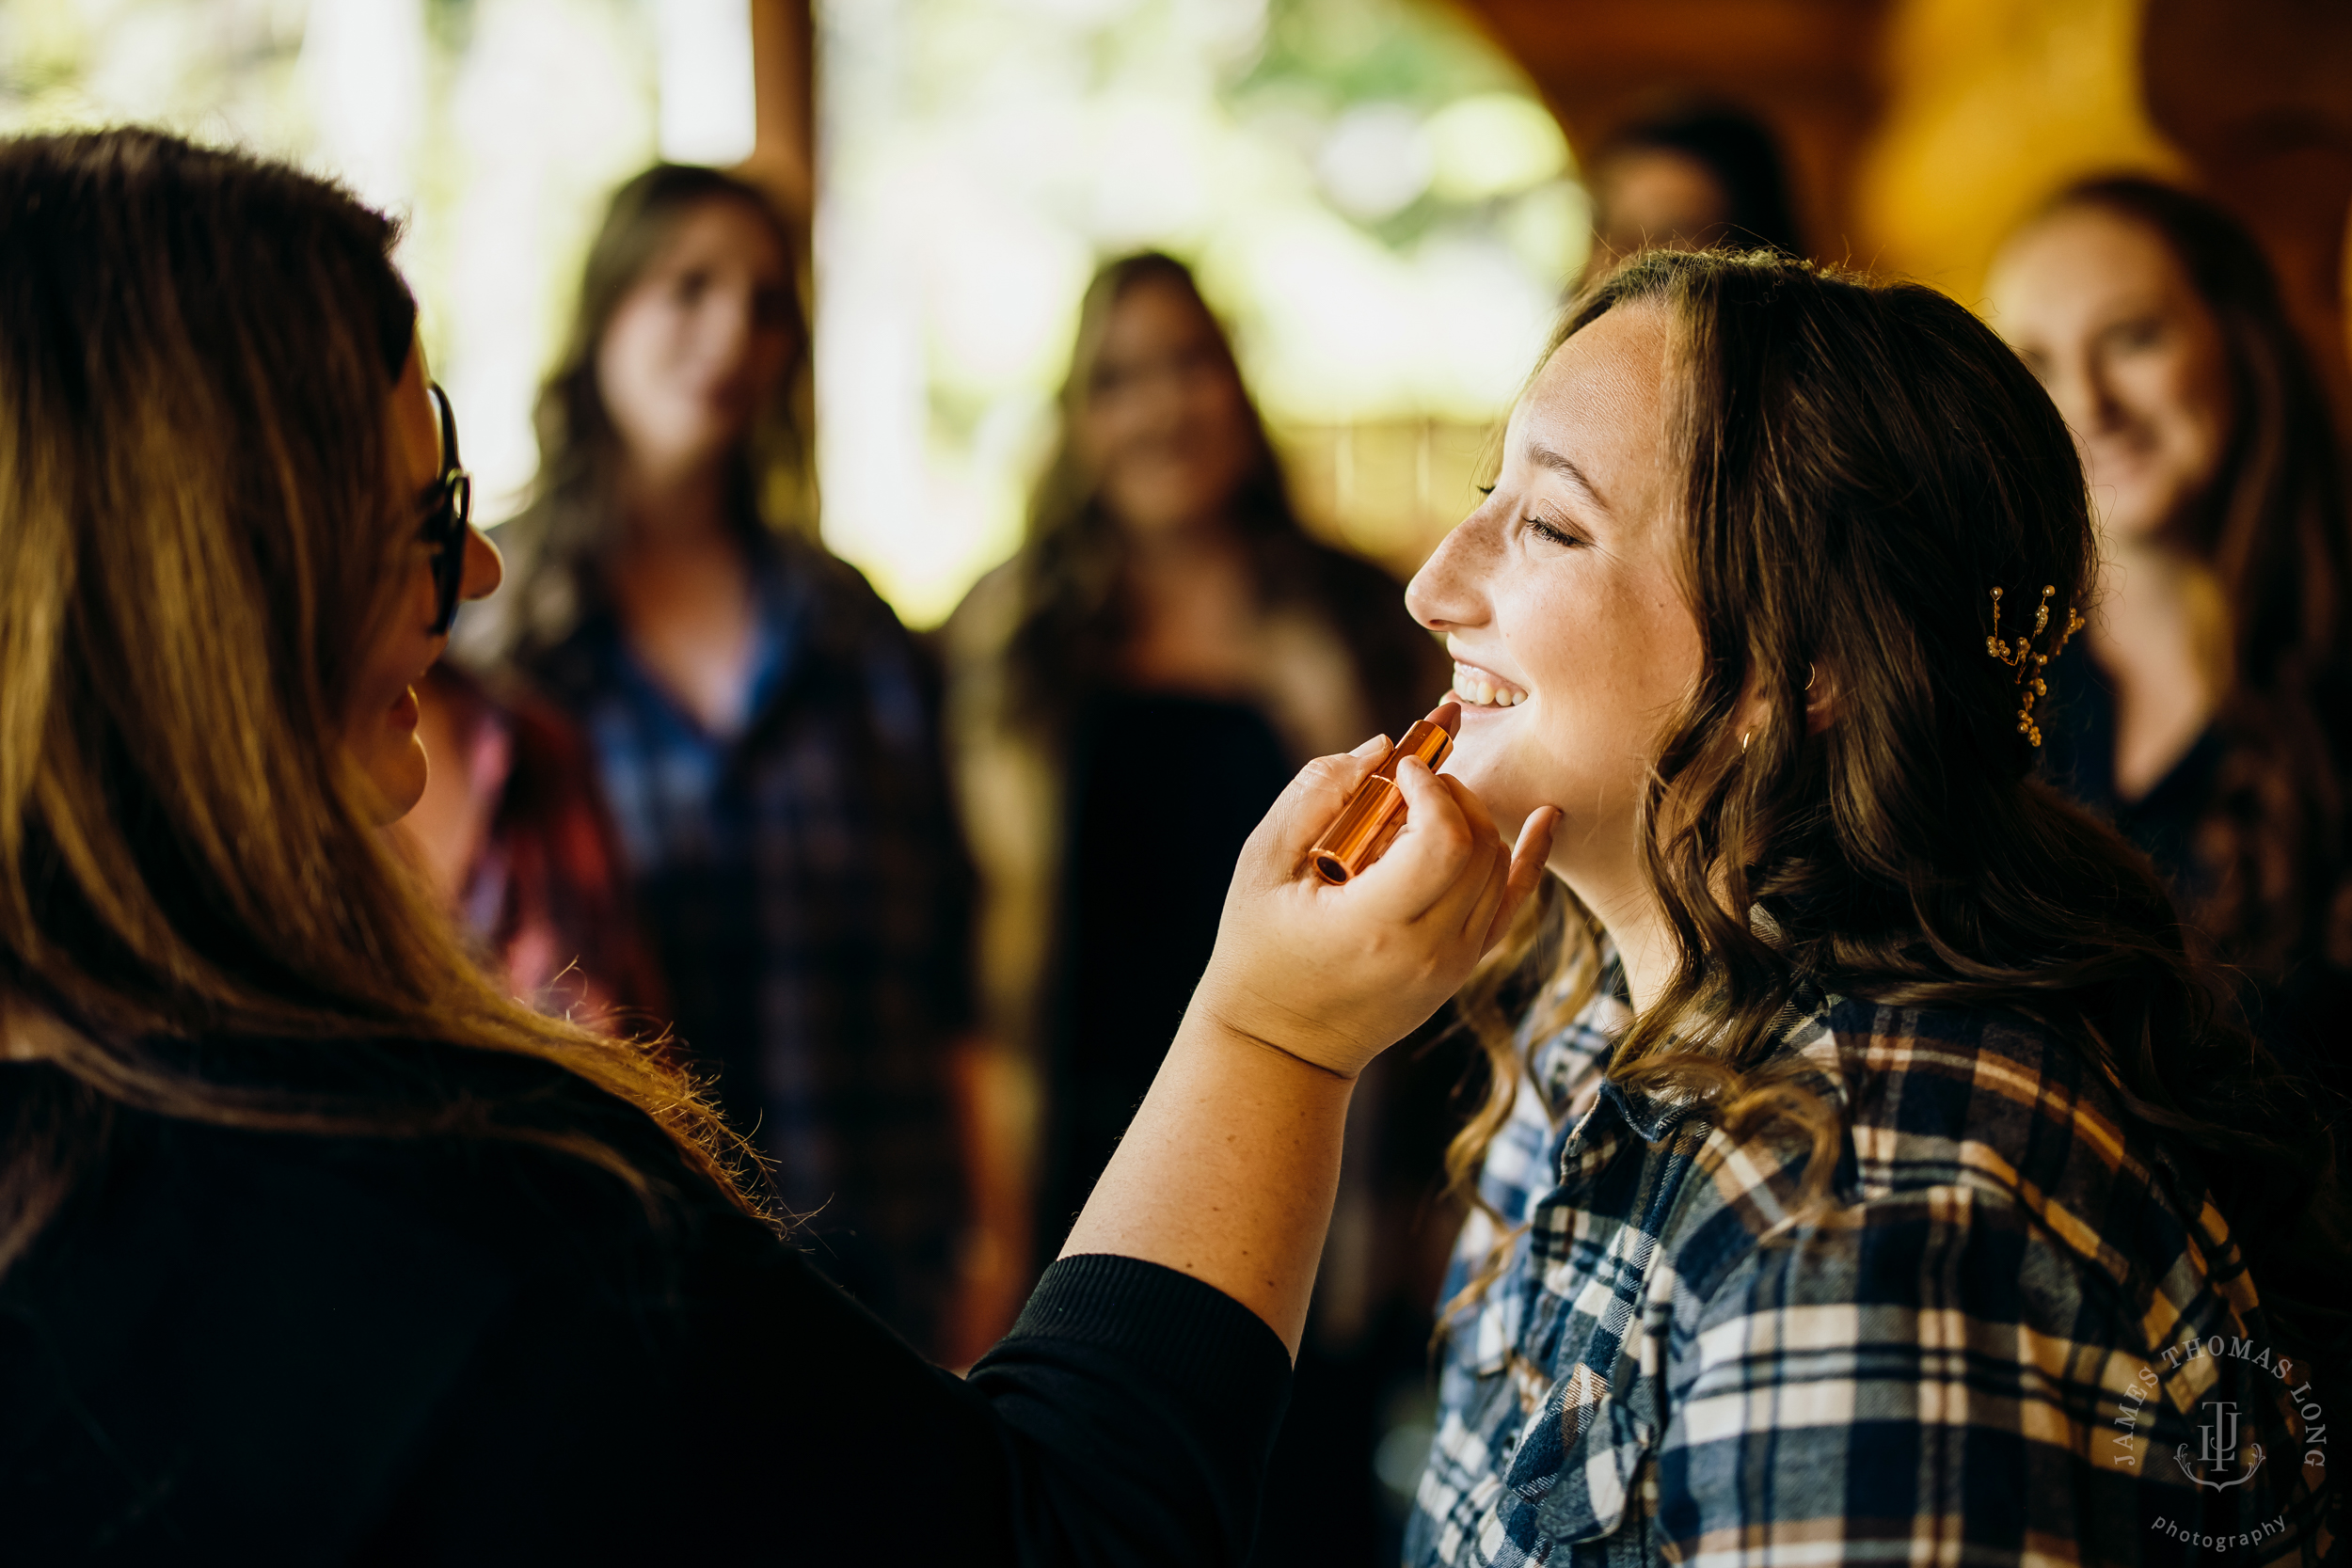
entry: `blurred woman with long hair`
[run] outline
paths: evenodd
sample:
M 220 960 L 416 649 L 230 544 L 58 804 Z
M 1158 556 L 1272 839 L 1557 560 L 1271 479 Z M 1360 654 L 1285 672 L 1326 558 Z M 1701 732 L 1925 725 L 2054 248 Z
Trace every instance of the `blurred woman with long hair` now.
M 1398 734 L 1443 689 L 1443 658 L 1397 608 L 1398 586 L 1375 566 L 1310 540 L 1291 508 L 1279 466 L 1242 382 L 1230 344 L 1185 267 L 1166 255 L 1146 252 L 1104 265 L 1088 290 L 1061 404 L 1061 438 L 1037 489 L 1025 546 L 973 590 L 947 626 L 950 736 L 968 836 L 981 873 L 980 970 L 992 1035 L 1041 1069 L 1045 1093 L 1038 1242 L 1049 1258 L 1125 1125 L 1209 951 L 1234 853 L 1299 762 L 1376 729 Z M 1148 824 L 1158 848 L 1138 854 L 1136 834 Z
M 757 188 L 715 169 L 661 165 L 617 191 L 586 262 L 574 325 L 538 405 L 541 466 L 531 504 L 500 533 L 513 563 L 512 602 L 473 657 L 502 654 L 586 734 L 683 1048 L 708 1071 L 737 1125 L 755 1129 L 786 1203 L 826 1238 L 826 1267 L 917 1344 L 965 1361 L 1003 1329 L 1018 1298 L 965 1291 L 976 1119 L 959 1115 L 960 1053 L 970 1041 L 968 878 L 939 753 L 934 677 L 893 613 L 858 574 L 812 541 L 794 400 L 806 347 L 788 231 Z
M 747 1148 L 663 1051 L 532 1013 L 485 978 L 386 831 L 425 787 L 413 683 L 442 651 L 459 603 L 498 584 L 499 557 L 471 528 L 452 410 L 430 384 L 388 220 L 295 170 L 135 130 L 0 142 L 0 1512 L 8 1562 L 853 1560 L 914 1553 L 992 1565 L 1236 1562 L 1244 1553 L 1329 1209 L 1353 1084 L 1368 1058 L 1438 1007 L 1533 883 L 1470 796 L 1419 770 L 1401 777 L 1415 821 L 1365 885 L 1302 909 L 1281 878 L 1236 887 L 1237 938 L 1175 1036 L 1168 1069 L 1020 1327 L 964 1380 L 927 1365 L 785 1240 Z M 1274 1051 L 1227 1026 L 1235 998 L 1275 986 L 1347 1024 L 1319 1050 Z M 1297 862 L 1369 755 L 1324 758 L 1284 800 L 1259 862 Z M 1308 944 L 1358 957 L 1298 972 Z
M 950 747 L 980 881 L 980 976 L 991 1035 L 1008 1049 L 991 1081 L 1036 1132 L 1029 1167 L 998 1173 L 998 1190 L 1030 1196 L 1036 1264 L 1053 1259 L 1154 1074 L 1214 942 L 1231 873 L 1246 838 L 1301 762 L 1378 729 L 1397 735 L 1443 689 L 1443 657 L 1401 610 L 1399 585 L 1378 567 L 1310 539 L 1291 507 L 1282 473 L 1222 329 L 1182 262 L 1146 252 L 1105 264 L 1087 292 L 1060 405 L 1060 438 L 1033 499 L 1027 539 L 1017 556 L 976 586 L 946 626 Z M 1376 1559 L 1381 1509 L 1371 1462 L 1387 1386 L 1421 1380 L 1427 1305 L 1400 1287 L 1439 1266 L 1444 1226 L 1429 1224 L 1425 1170 L 1382 1180 L 1391 1149 L 1441 1146 L 1451 1129 L 1442 1085 L 1459 1060 L 1401 1056 L 1375 1067 L 1363 1089 L 1316 1320 L 1275 1465 L 1278 1479 L 1261 1527 L 1260 1561 L 1285 1561 L 1304 1551 L 1348 1562 Z M 1434 1079 L 1432 1093 L 1399 1093 L 1398 1072 Z
M 2147 179 L 2111 177 L 2073 186 L 2006 243 L 1990 279 L 1993 320 L 2047 388 L 2082 449 L 2102 544 L 2102 579 L 2080 651 L 2052 667 L 2050 775 L 2124 831 L 2170 879 L 2201 940 L 2249 979 L 2255 1025 L 2276 1047 L 2344 1087 L 2352 1087 L 2352 846 L 2345 834 L 2352 768 L 2352 525 L 2331 414 L 2258 245 L 2213 202 Z

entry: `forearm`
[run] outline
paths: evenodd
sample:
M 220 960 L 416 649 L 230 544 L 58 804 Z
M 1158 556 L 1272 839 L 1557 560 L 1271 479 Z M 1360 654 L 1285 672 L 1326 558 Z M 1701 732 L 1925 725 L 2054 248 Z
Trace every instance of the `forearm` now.
M 1071 1234 L 1061 1255 L 1111 1254 L 1156 1263 L 1210 1285 L 1258 1315 L 1296 1355 L 1336 1192 L 1348 1104 L 1363 1066 L 1430 1016 L 1459 986 L 1543 872 L 1551 819 L 1538 816 L 1514 857 L 1472 793 L 1408 757 L 1394 775 L 1409 812 L 1404 830 L 1380 862 L 1341 885 L 1327 885 L 1310 867 L 1310 851 L 1386 747 L 1376 739 L 1349 756 L 1318 759 L 1284 792 L 1238 861 L 1212 959 L 1149 1094 Z
M 1346 1115 L 1355 1082 L 1226 1028 L 1197 1006 L 1188 1012 L 1145 1101 L 1069 1237 L 1061 1255 L 1111 1254 L 1141 1259 L 1182 1272 L 1233 1297 L 1274 1328 L 1295 1356 L 1336 1191 Z

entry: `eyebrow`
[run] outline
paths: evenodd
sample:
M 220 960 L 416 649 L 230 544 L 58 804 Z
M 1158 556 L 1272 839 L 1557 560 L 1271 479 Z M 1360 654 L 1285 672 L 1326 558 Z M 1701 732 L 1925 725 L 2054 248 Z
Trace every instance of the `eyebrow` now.
M 1584 469 L 1569 457 L 1538 442 L 1531 444 L 1528 456 L 1538 466 L 1558 472 L 1583 490 L 1594 503 L 1604 511 L 1612 510 L 1604 497 Z

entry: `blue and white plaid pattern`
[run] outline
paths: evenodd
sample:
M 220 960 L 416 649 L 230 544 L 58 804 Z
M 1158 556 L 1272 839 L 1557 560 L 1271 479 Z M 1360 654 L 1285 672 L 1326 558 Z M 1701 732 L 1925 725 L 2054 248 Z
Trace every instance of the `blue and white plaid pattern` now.
M 757 563 L 758 630 L 749 723 L 739 736 L 715 736 L 691 718 L 631 655 L 612 614 L 591 615 L 532 672 L 589 735 L 642 913 L 670 991 L 678 1036 L 699 1062 L 717 1071 L 726 1110 L 774 1161 L 776 1184 L 787 1208 L 809 1216 L 817 1260 L 919 1344 L 930 1342 L 951 1284 L 964 1200 L 945 1053 L 969 1022 L 969 870 L 951 813 L 930 689 L 914 641 L 858 574 L 814 547 L 778 538 Z
M 2014 1015 L 1901 1009 L 1835 998 L 1784 1023 L 1778 1047 L 1848 1127 L 1827 1210 L 1802 1214 L 1805 1149 L 1786 1137 L 1726 1138 L 1694 1108 L 1631 1096 L 1602 1075 L 1627 1015 L 1611 973 L 1585 1011 L 1533 1053 L 1534 1078 L 1487 1159 L 1484 1193 L 1508 1219 L 1524 1225 L 1502 1275 L 1450 1325 L 1438 1431 L 1407 1534 L 1409 1565 L 1717 1563 L 2317 1562 L 2312 1521 L 2334 1497 L 2298 1459 L 2325 1452 L 2324 1387 L 2278 1346 L 2228 1230 L 2197 1177 L 2127 1123 L 2117 1088 L 2077 1054 Z M 1456 1293 L 1486 1257 L 1491 1230 L 1472 1218 L 1446 1285 Z

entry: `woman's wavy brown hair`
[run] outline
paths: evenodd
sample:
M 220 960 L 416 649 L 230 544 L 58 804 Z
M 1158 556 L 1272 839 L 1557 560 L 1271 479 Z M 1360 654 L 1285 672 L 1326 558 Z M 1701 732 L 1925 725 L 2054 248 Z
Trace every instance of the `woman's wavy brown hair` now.
M 2329 1337 L 2347 1284 L 2342 1221 L 2326 1121 L 2312 1101 L 2217 1014 L 2206 976 L 2185 953 L 2168 894 L 2128 844 L 2036 778 L 2013 670 L 1988 656 L 1992 588 L 2005 589 L 2007 634 L 2050 585 L 2055 613 L 2086 602 L 2094 559 L 2084 477 L 2069 433 L 2035 379 L 1997 337 L 1949 298 L 1916 285 L 1879 286 L 1772 253 L 1644 254 L 1571 308 L 1551 347 L 1613 309 L 1662 311 L 1677 346 L 1670 404 L 1685 526 L 1679 572 L 1704 642 L 1702 672 L 1668 725 L 1641 809 L 1645 867 L 1679 950 L 1675 974 L 1618 1045 L 1608 1073 L 1627 1088 L 1696 1096 L 1734 1136 L 1774 1123 L 1812 1139 L 1814 1193 L 1826 1193 L 1840 1131 L 1830 1109 L 1769 1063 L 1777 1014 L 1816 990 L 1907 1006 L 2009 1009 L 2034 1019 L 2120 1085 L 2130 1116 L 2201 1165 L 2273 1306 L 2284 1304 L 2308 1336 Z M 1484 969 L 1464 999 L 1492 1065 L 1487 1103 L 1449 1152 L 1449 1168 L 1466 1199 L 1543 1030 L 1513 1032 L 1508 1013 L 1536 999 L 1572 1006 L 1597 975 L 1594 929 L 1571 898 L 1553 889 Z M 1809 734 L 1806 687 L 1819 672 L 1835 721 Z
M 2042 214 L 2095 209 L 2143 228 L 2171 253 L 2220 331 L 2232 387 L 2235 424 L 2214 483 L 2170 526 L 2174 546 L 2213 572 L 2228 612 L 2230 682 L 2214 720 L 2223 746 L 2211 804 L 2197 826 L 2191 847 L 2211 884 L 2194 913 L 2220 958 L 2273 986 L 2312 963 L 2352 971 L 2352 848 L 2344 836 L 2352 765 L 2352 529 L 2347 529 L 2343 462 L 2326 397 L 2260 246 L 2234 219 L 2207 199 L 2144 177 L 2109 177 L 2070 186 Z
M 355 668 L 414 569 L 415 512 L 390 493 L 388 408 L 413 339 L 414 303 L 388 257 L 396 228 L 334 187 L 288 168 L 141 130 L 0 142 L 0 1270 L 24 1252 L 127 1108 L 230 1126 L 325 1133 L 508 1138 L 558 1148 L 607 1168 L 647 1200 L 701 1180 L 757 1212 L 738 1179 L 739 1149 L 693 1086 L 652 1051 L 538 1017 L 493 989 L 372 819 L 368 785 L 336 741 Z M 635 1107 L 667 1134 L 621 1148 L 519 1090 L 490 1057 L 557 1063 L 592 1106 Z M 301 1068 L 290 1080 L 197 1069 L 240 1040 Z M 484 1053 L 483 1084 L 449 1082 L 447 1047 Z

